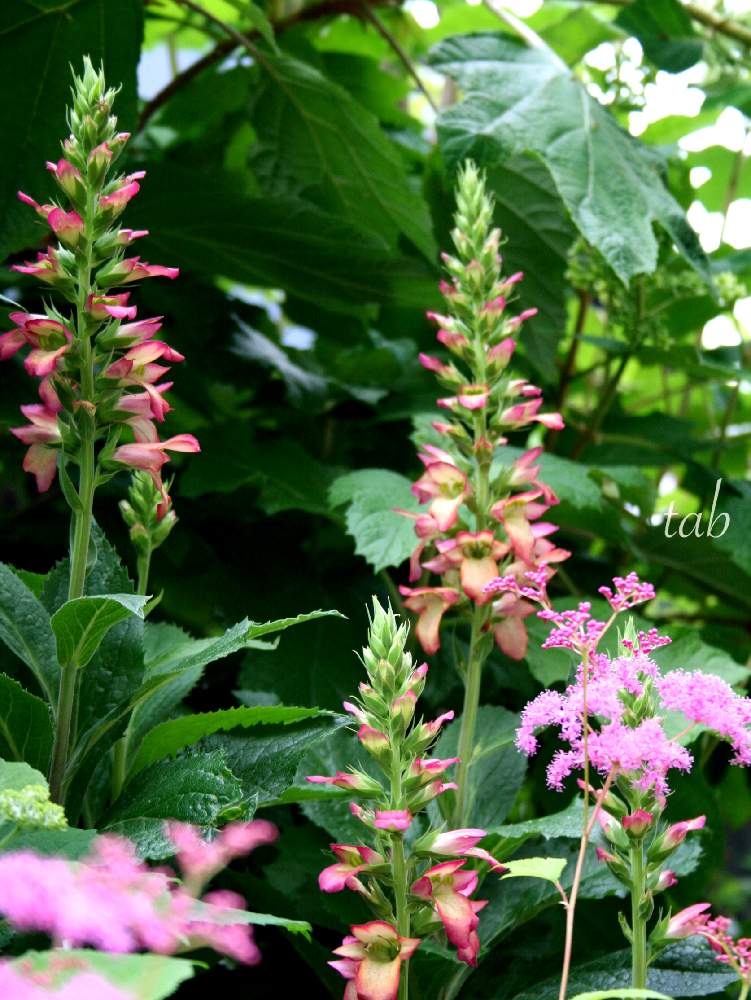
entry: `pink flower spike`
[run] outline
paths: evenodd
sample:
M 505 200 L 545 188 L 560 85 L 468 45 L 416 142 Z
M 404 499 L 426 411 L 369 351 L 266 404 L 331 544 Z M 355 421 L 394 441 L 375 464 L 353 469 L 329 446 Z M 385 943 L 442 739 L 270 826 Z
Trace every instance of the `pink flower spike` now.
M 408 810 L 376 810 L 374 824 L 377 829 L 395 831 L 403 831 L 409 828 L 412 821 L 412 816 Z

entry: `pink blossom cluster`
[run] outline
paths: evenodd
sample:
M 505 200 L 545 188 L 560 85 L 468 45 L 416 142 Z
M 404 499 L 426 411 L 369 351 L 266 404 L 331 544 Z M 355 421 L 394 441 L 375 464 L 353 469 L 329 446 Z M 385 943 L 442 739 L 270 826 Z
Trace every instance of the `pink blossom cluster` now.
M 43 972 L 34 970 L 30 963 L 22 960 L 13 964 L 6 961 L 0 962 L 0 995 L 7 1000 L 134 1000 L 133 994 L 124 992 L 99 975 L 87 970 L 85 962 L 78 958 L 67 957 L 62 953 L 51 965 L 50 969 Z M 55 980 L 61 973 L 65 980 L 61 985 L 56 985 Z
M 151 277 L 177 278 L 178 268 L 149 264 L 136 257 L 124 257 L 125 250 L 134 240 L 148 235 L 148 231 L 120 228 L 119 216 L 138 191 L 145 172 L 109 175 L 130 134 L 115 131 L 116 119 L 97 108 L 88 115 L 87 124 L 63 142 L 65 157 L 46 165 L 60 188 L 63 204 L 40 204 L 21 191 L 18 197 L 36 211 L 59 241 L 38 254 L 36 261 L 12 266 L 14 271 L 34 277 L 60 293 L 75 309 L 68 316 L 49 305 L 43 313 L 11 312 L 14 328 L 0 336 L 0 361 L 28 348 L 24 369 L 39 380 L 39 401 L 20 407 L 28 423 L 11 430 L 28 448 L 22 467 L 35 476 L 38 489 L 44 493 L 54 480 L 61 450 L 66 461 L 75 461 L 79 419 L 93 420 L 97 439 L 105 440 L 106 461 L 148 471 L 161 495 L 158 514 L 162 518 L 171 503 L 160 472 L 172 452 L 199 452 L 199 442 L 190 434 L 178 434 L 160 441 L 157 428 L 171 408 L 164 395 L 173 383 L 166 380 L 170 365 L 185 358 L 158 337 L 162 317 L 136 319 L 137 307 L 130 303 L 130 292 L 113 292 L 115 288 Z M 135 441 L 115 447 L 122 431 L 129 432 Z M 113 95 L 110 91 L 101 99 L 106 103 Z
M 516 737 L 517 747 L 528 756 L 538 752 L 537 732 L 549 726 L 557 726 L 561 738 L 570 748 L 557 750 L 547 770 L 549 786 L 561 791 L 566 776 L 584 767 L 585 668 L 586 677 L 587 751 L 591 765 L 604 776 L 612 772 L 627 776 L 633 786 L 661 797 L 668 793 L 667 775 L 672 769 L 689 771 L 693 763 L 689 751 L 666 732 L 662 721 L 669 710 L 682 713 L 689 727 L 700 723 L 732 745 L 735 764 L 751 764 L 751 699 L 737 695 L 725 681 L 711 674 L 678 670 L 662 675 L 656 663 L 641 648 L 613 658 L 595 652 L 579 667 L 577 679 L 562 693 L 552 690 L 543 691 L 524 708 Z M 654 636 L 646 645 L 654 649 Z
M 10 852 L 0 856 L 0 912 L 17 930 L 47 933 L 55 945 L 71 947 L 87 945 L 109 952 L 128 952 L 144 950 L 168 954 L 190 947 L 208 946 L 241 962 L 253 964 L 261 959 L 248 924 L 231 923 L 229 911 L 244 908 L 244 900 L 234 892 L 214 891 L 197 898 L 206 881 L 230 860 L 276 838 L 276 828 L 263 820 L 229 825 L 211 845 L 202 841 L 195 830 L 182 824 L 170 824 L 166 830 L 173 841 L 185 882 L 180 885 L 168 871 L 152 870 L 137 858 L 133 845 L 125 839 L 111 835 L 97 837 L 89 856 L 79 863 L 60 858 L 39 856 L 30 851 Z
M 555 565 L 570 555 L 550 540 L 557 527 L 545 517 L 558 498 L 540 478 L 542 447 L 534 447 L 499 469 L 493 459 L 502 459 L 508 432 L 527 430 L 537 423 L 555 431 L 564 427 L 560 413 L 542 413 L 542 390 L 524 379 L 510 377 L 507 370 L 516 347 L 514 335 L 538 310 L 528 309 L 515 316 L 508 311 L 512 294 L 523 274 L 501 275 L 500 231 L 490 227 L 492 203 L 478 174 L 469 166 L 459 179 L 457 225 L 453 235 L 458 255 L 442 255 L 450 280 L 440 283 L 447 314 L 428 313 L 428 318 L 438 326 L 437 340 L 451 355 L 449 362 L 421 353 L 420 361 L 451 394 L 437 400 L 448 416 L 432 424 L 442 444 L 425 443 L 417 454 L 425 469 L 411 489 L 420 503 L 429 505 L 424 513 L 398 512 L 414 519 L 418 542 L 410 561 L 409 586 L 400 587 L 406 607 L 418 614 L 416 633 L 426 654 L 439 650 L 441 618 L 451 607 L 488 606 L 486 623 L 500 648 L 513 659 L 523 658 L 528 645 L 524 620 L 535 609 L 524 597 L 507 592 L 497 598 L 486 586 L 502 574 L 523 583 L 529 571 L 552 577 Z M 421 582 L 426 573 L 439 577 L 437 585 Z

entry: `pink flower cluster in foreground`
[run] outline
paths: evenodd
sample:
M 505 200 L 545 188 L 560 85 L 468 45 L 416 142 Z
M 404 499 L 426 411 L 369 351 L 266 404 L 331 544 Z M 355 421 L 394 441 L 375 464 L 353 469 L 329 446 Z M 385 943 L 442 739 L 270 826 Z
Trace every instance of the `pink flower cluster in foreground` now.
M 276 827 L 264 821 L 230 824 L 211 844 L 202 841 L 196 830 L 184 824 L 168 823 L 167 831 L 174 844 L 184 881 L 181 885 L 168 871 L 151 869 L 139 860 L 130 841 L 108 834 L 95 839 L 90 855 L 79 863 L 56 857 L 41 857 L 27 850 L 0 855 L 0 913 L 16 930 L 46 933 L 56 946 L 90 946 L 107 952 L 149 951 L 166 954 L 206 945 L 243 963 L 253 964 L 261 960 L 249 924 L 231 923 L 231 911 L 245 908 L 240 895 L 222 890 L 199 895 L 208 880 L 233 859 L 277 838 Z
M 12 965 L 8 962 L 0 962 L 0 995 L 6 1000 L 133 1000 L 133 994 L 124 992 L 102 977 L 86 969 L 85 962 L 61 954 L 48 971 L 40 972 L 34 970 L 30 963 L 22 961 Z M 72 971 L 72 975 L 59 988 L 52 985 L 55 975 Z

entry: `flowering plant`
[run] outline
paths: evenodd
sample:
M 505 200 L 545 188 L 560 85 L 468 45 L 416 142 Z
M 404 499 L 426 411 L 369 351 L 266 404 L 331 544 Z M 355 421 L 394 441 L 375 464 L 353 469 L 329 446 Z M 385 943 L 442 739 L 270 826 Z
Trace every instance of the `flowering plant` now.
M 331 844 L 337 862 L 320 872 L 320 890 L 330 893 L 348 889 L 359 894 L 377 918 L 368 923 L 353 926 L 330 964 L 348 980 L 344 1000 L 400 1000 L 408 997 L 408 971 L 401 970 L 425 937 L 442 928 L 461 961 L 475 966 L 480 946 L 479 915 L 486 901 L 471 898 L 479 883 L 478 872 L 467 865 L 476 858 L 500 874 L 506 869 L 478 844 L 487 834 L 483 829 L 439 829 L 432 826 L 418 834 L 419 816 L 432 800 L 457 786 L 443 779 L 458 758 L 442 759 L 426 756 L 444 724 L 454 717 L 450 711 L 429 722 L 416 719 L 417 704 L 428 672 L 427 663 L 415 668 L 410 654 L 405 649 L 409 626 L 398 623 L 393 612 L 374 601 L 367 644 L 361 656 L 369 680 L 360 684 L 357 699 L 343 704 L 359 725 L 358 738 L 383 775 L 379 778 L 354 768 L 329 776 L 308 776 L 309 783 L 339 786 L 368 801 L 366 807 L 352 801 L 350 809 L 375 839 L 375 846 Z
M 553 430 L 564 427 L 559 413 L 542 412 L 542 390 L 525 379 L 512 377 L 509 369 L 521 324 L 536 314 L 536 308 L 509 316 L 513 292 L 523 274 L 502 275 L 501 231 L 493 225 L 494 203 L 481 172 L 469 161 L 458 173 L 453 238 L 456 254 L 442 254 L 449 280 L 440 283 L 448 314 L 427 314 L 438 326 L 437 340 L 451 353 L 448 362 L 422 353 L 419 360 L 451 394 L 437 400 L 447 418 L 432 422 L 441 444 L 424 443 L 418 455 L 426 470 L 412 488 L 417 499 L 429 505 L 426 512 L 414 516 L 418 544 L 410 559 L 410 582 L 420 585 L 400 587 L 405 606 L 419 614 L 415 632 L 426 654 L 435 653 L 440 646 L 440 628 L 443 615 L 452 608 L 470 623 L 471 633 L 467 661 L 462 668 L 466 694 L 461 726 L 456 822 L 466 820 L 466 784 L 480 693 L 482 667 L 493 639 L 509 658 L 523 659 L 528 645 L 524 619 L 535 610 L 529 601 L 505 593 L 496 598 L 485 587 L 501 573 L 523 580 L 526 573 L 537 570 L 547 580 L 569 553 L 549 540 L 556 526 L 542 518 L 558 500 L 553 490 L 539 479 L 541 446 L 529 449 L 513 462 L 504 461 L 505 435 L 540 425 Z M 441 579 L 437 586 L 426 583 L 433 573 Z

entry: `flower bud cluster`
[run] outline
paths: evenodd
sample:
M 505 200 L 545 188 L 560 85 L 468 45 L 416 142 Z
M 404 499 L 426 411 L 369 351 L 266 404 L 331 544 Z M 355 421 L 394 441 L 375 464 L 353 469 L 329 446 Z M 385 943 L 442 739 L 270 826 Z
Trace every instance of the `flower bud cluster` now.
M 533 448 L 511 463 L 502 461 L 508 433 L 532 428 L 536 423 L 555 430 L 564 426 L 559 413 L 541 413 L 542 390 L 524 379 L 512 377 L 508 370 L 516 345 L 515 337 L 523 322 L 536 314 L 535 308 L 512 316 L 507 310 L 522 273 L 503 276 L 499 229 L 493 227 L 493 201 L 476 166 L 470 162 L 459 173 L 455 225 L 452 235 L 456 253 L 442 255 L 449 279 L 440 285 L 447 307 L 446 314 L 427 314 L 438 326 L 437 339 L 451 357 L 446 360 L 421 353 L 420 361 L 449 393 L 438 400 L 447 417 L 432 424 L 442 444 L 425 443 L 418 455 L 426 470 L 412 488 L 419 501 L 430 505 L 424 514 L 401 513 L 414 518 L 418 544 L 410 561 L 410 583 L 421 585 L 401 587 L 406 606 L 419 614 L 416 632 L 426 654 L 436 652 L 440 645 L 439 630 L 443 614 L 451 607 L 467 609 L 487 605 L 486 625 L 505 654 L 517 659 L 525 656 L 527 640 L 524 618 L 534 610 L 528 602 L 505 595 L 495 598 L 484 587 L 501 573 L 524 579 L 524 573 L 541 567 L 549 578 L 555 565 L 570 555 L 549 540 L 556 527 L 542 518 L 557 500 L 552 490 L 539 480 L 541 447 Z M 426 573 L 440 576 L 439 586 L 422 584 Z
M 55 291 L 74 308 L 64 312 L 47 303 L 42 314 L 15 311 L 9 316 L 16 327 L 0 337 L 0 361 L 30 347 L 24 361 L 26 372 L 39 379 L 40 402 L 21 407 L 29 423 L 11 431 L 29 447 L 23 463 L 26 471 L 34 474 L 40 492 L 49 489 L 59 465 L 63 490 L 72 507 L 78 502 L 67 468 L 81 463 L 81 440 L 92 439 L 100 446 L 97 463 L 98 483 L 125 465 L 148 471 L 160 493 L 159 517 L 166 515 L 170 501 L 159 472 L 172 451 L 197 452 L 200 445 L 192 435 L 181 434 L 160 442 L 156 427 L 171 409 L 164 396 L 172 383 L 165 380 L 170 363 L 182 361 L 184 357 L 157 337 L 162 317 L 136 320 L 137 307 L 129 302 L 130 293 L 112 290 L 149 277 L 177 277 L 179 269 L 150 264 L 125 254 L 133 241 L 149 233 L 120 227 L 119 218 L 128 203 L 138 193 L 144 170 L 124 175 L 115 168 L 130 135 L 118 131 L 112 109 L 116 91 L 106 88 L 104 77 L 86 58 L 82 77 L 74 77 L 73 103 L 67 116 L 71 134 L 63 143 L 63 158 L 46 164 L 60 191 L 60 200 L 42 204 L 20 191 L 18 197 L 36 211 L 58 242 L 51 242 L 35 261 L 14 265 L 13 270 L 36 278 Z M 122 433 L 128 431 L 136 442 L 118 446 Z
M 177 517 L 172 507 L 160 519 L 159 514 L 161 495 L 149 474 L 143 471 L 135 470 L 132 475 L 128 498 L 120 501 L 119 506 L 123 519 L 128 527 L 131 542 L 139 557 L 147 557 L 164 543 L 177 522 Z
M 352 928 L 332 964 L 349 981 L 347 997 L 362 1000 L 376 995 L 367 991 L 367 983 L 377 977 L 385 982 L 379 1000 L 397 996 L 401 962 L 409 958 L 422 939 L 442 927 L 462 961 L 475 965 L 480 945 L 477 929 L 483 902 L 469 898 L 478 885 L 478 872 L 465 868 L 470 858 L 488 863 L 495 872 L 505 870 L 493 857 L 477 845 L 486 833 L 480 829 L 442 830 L 428 829 L 413 839 L 419 823 L 414 818 L 435 798 L 457 787 L 445 775 L 458 758 L 441 759 L 427 756 L 443 725 L 454 717 L 450 711 L 429 722 L 417 717 L 417 703 L 425 684 L 428 665 L 415 666 L 406 646 L 408 625 L 399 623 L 393 612 L 375 601 L 367 645 L 361 654 L 368 680 L 360 685 L 357 697 L 343 704 L 358 724 L 358 738 L 375 763 L 379 777 L 355 768 L 329 776 L 309 776 L 309 783 L 329 784 L 354 794 L 366 804 L 352 801 L 349 808 L 370 833 L 371 844 L 331 844 L 337 862 L 322 870 L 318 881 L 322 892 L 350 890 L 359 893 L 377 919 Z

